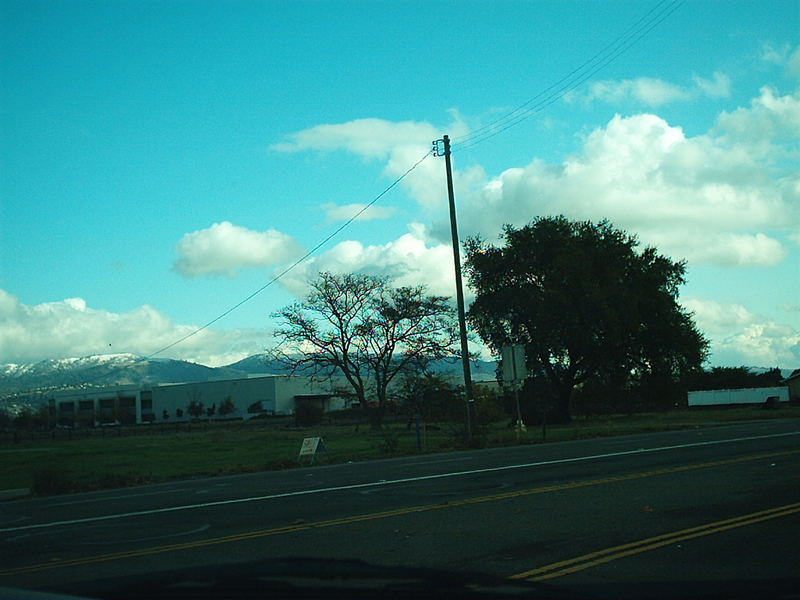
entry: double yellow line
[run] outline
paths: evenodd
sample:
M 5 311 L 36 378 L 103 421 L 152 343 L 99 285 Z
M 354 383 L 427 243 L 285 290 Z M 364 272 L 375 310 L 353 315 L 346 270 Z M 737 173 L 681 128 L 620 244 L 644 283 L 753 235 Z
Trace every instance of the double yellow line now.
M 626 557 L 645 552 L 683 541 L 708 535 L 800 512 L 800 502 L 699 526 L 681 530 L 601 550 L 527 571 L 511 576 L 512 579 L 525 579 L 531 581 L 540 581 L 555 578 Z
M 0 569 L 0 577 L 136 557 L 242 541 L 311 529 L 344 525 L 428 511 L 507 499 L 661 475 L 732 464 L 748 461 L 800 453 L 800 450 L 789 450 L 714 461 L 581 481 L 573 481 L 523 490 L 457 500 L 441 503 L 390 510 L 322 521 L 300 522 L 290 525 L 200 540 L 70 559 L 56 559 L 32 565 Z M 800 510 L 799 504 L 783 507 L 660 536 L 601 551 L 518 574 L 512 577 L 531 579 L 548 579 L 633 554 L 694 537 L 789 514 Z

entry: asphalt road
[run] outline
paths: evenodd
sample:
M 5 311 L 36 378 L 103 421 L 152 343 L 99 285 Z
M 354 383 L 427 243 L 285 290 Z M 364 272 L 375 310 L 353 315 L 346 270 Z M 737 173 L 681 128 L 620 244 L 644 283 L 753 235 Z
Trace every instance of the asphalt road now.
M 101 577 L 137 576 L 169 569 L 283 557 L 358 558 L 384 565 L 422 566 L 485 572 L 507 577 L 541 580 L 564 586 L 618 582 L 721 580 L 761 580 L 800 577 L 800 420 L 774 420 L 664 433 L 402 458 L 227 477 L 208 478 L 112 491 L 0 503 L 0 586 L 38 589 L 53 586 L 80 589 L 80 582 Z

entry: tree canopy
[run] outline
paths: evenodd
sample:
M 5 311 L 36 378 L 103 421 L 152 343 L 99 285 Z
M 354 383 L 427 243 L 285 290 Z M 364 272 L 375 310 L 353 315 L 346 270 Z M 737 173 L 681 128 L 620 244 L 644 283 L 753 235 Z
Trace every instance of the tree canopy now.
M 537 394 L 551 399 L 556 419 L 569 420 L 570 400 L 574 387 L 591 380 L 619 390 L 635 385 L 650 386 L 672 382 L 701 365 L 706 355 L 707 342 L 694 325 L 691 315 L 677 303 L 679 286 L 684 283 L 685 262 L 674 262 L 649 246 L 637 253 L 638 240 L 605 221 L 598 223 L 572 221 L 562 216 L 540 218 L 519 229 L 506 225 L 502 238 L 506 244 L 496 247 L 479 238 L 470 238 L 465 245 L 465 268 L 476 297 L 467 315 L 471 324 L 499 357 L 500 347 L 513 343 L 524 344 L 530 379 L 537 382 Z
M 780 368 L 776 367 L 763 372 L 756 372 L 745 366 L 738 367 L 716 367 L 692 373 L 687 382 L 688 390 L 740 389 L 744 388 L 775 387 L 780 386 L 784 378 Z
M 284 308 L 273 315 L 280 323 L 275 335 L 279 342 L 276 355 L 295 372 L 308 372 L 327 376 L 340 375 L 344 377 L 361 406 L 370 413 L 374 427 L 378 428 L 387 404 L 388 385 L 400 374 L 410 369 L 419 371 L 430 361 L 459 355 L 457 349 L 458 332 L 455 312 L 444 297 L 428 295 L 424 286 L 392 287 L 388 278 L 359 274 L 342 275 L 325 272 L 310 282 L 311 289 L 304 302 L 298 302 Z

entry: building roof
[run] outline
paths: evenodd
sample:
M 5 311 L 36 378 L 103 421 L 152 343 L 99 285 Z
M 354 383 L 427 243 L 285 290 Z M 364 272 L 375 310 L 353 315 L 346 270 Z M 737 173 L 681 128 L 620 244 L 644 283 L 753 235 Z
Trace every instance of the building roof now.
M 788 383 L 789 381 L 797 378 L 800 377 L 800 369 L 795 369 L 787 378 L 783 380 L 783 383 Z

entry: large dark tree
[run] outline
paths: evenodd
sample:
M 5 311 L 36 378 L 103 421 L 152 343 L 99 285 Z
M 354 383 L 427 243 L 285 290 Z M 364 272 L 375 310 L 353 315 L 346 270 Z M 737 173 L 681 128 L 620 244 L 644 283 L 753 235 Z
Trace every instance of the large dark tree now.
M 320 273 L 317 279 L 311 282 L 311 290 L 304 302 L 287 306 L 274 315 L 280 323 L 275 335 L 279 342 L 276 355 L 291 367 L 293 372 L 344 376 L 360 405 L 368 412 L 374 428 L 379 428 L 387 405 L 388 387 L 397 376 L 409 370 L 419 370 L 430 361 L 457 355 L 458 331 L 454 311 L 445 297 L 427 295 L 424 286 L 392 288 L 387 278 L 358 274 L 339 275 L 330 273 Z
M 465 243 L 467 276 L 476 296 L 467 317 L 482 338 L 498 355 L 503 344 L 520 343 L 526 347 L 527 365 L 538 394 L 549 396 L 557 420 L 568 420 L 571 394 L 577 385 L 592 380 L 620 390 L 637 383 L 646 387 L 665 385 L 702 365 L 708 344 L 696 328 L 689 313 L 678 304 L 678 287 L 684 283 L 685 263 L 672 261 L 649 246 L 637 253 L 638 240 L 608 223 L 575 222 L 562 216 L 541 218 L 520 229 L 506 225 L 502 238 L 506 244 L 497 247 L 475 237 Z

